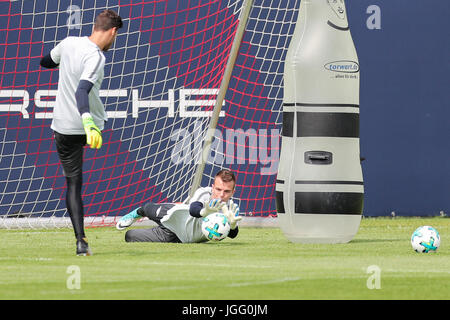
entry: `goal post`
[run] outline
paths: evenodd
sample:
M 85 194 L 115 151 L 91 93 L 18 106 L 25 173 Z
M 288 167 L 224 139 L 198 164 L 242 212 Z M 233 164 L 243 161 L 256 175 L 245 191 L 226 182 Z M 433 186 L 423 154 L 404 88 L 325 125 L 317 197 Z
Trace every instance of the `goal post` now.
M 283 63 L 294 28 L 300 0 L 165 0 L 36 1 L 17 0 L 0 2 L 0 228 L 34 228 L 71 226 L 65 202 L 66 185 L 50 127 L 58 80 L 58 70 L 40 68 L 39 59 L 67 36 L 89 36 L 95 16 L 106 8 L 118 11 L 124 22 L 112 47 L 106 54 L 105 74 L 100 93 L 109 117 L 103 132 L 103 147 L 98 150 L 84 149 L 83 201 L 86 227 L 113 225 L 119 217 L 147 202 L 183 202 L 197 185 L 211 184 L 215 172 L 222 168 L 229 168 L 236 173 L 237 180 L 235 197 L 239 200 L 241 211 L 248 217 L 258 217 L 267 222 L 276 216 L 275 201 L 275 185 L 279 152 L 283 87 Z
M 247 23 L 250 12 L 253 2 L 253 0 L 244 0 L 239 18 L 239 22 L 227 62 L 214 106 L 210 122 L 209 128 L 204 139 L 201 155 L 192 183 L 189 195 L 189 198 L 193 196 L 195 192 L 201 185 L 202 178 L 206 162 L 211 149 L 212 141 L 214 137 L 214 131 L 216 128 L 224 99 L 229 86 L 229 83 L 235 63 Z

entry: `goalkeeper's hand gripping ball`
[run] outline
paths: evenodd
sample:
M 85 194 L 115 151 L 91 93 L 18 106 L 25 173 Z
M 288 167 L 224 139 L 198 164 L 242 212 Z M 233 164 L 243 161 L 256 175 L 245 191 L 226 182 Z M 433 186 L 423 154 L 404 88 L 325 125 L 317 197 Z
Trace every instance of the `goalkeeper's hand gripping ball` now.
M 230 199 L 229 204 L 229 206 L 225 205 L 222 210 L 227 217 L 229 221 L 231 228 L 231 229 L 235 229 L 238 221 L 242 220 L 242 217 L 239 215 L 240 211 L 239 206 L 231 200 Z

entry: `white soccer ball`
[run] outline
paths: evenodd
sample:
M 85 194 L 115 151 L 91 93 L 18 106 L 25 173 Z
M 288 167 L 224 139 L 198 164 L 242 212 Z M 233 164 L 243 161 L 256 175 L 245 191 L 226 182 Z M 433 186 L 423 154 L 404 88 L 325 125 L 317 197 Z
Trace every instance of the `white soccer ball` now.
M 416 252 L 422 253 L 435 252 L 439 248 L 440 244 L 440 236 L 438 231 L 434 228 L 430 226 L 421 226 L 415 230 L 411 237 L 411 244 L 413 248 Z
M 230 229 L 230 225 L 227 217 L 221 213 L 217 212 L 207 216 L 202 219 L 202 232 L 208 240 L 216 241 L 220 241 L 224 239 L 228 236 Z

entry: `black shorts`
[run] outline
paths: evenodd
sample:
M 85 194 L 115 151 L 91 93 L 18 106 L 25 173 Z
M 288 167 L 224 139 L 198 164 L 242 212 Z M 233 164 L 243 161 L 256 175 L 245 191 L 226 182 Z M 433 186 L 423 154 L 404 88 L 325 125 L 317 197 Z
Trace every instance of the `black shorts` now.
M 69 135 L 61 134 L 55 131 L 54 130 L 54 135 L 58 154 L 63 168 L 63 174 L 67 177 L 71 177 L 76 176 L 82 173 L 83 159 L 83 155 L 84 147 L 86 144 L 86 135 Z

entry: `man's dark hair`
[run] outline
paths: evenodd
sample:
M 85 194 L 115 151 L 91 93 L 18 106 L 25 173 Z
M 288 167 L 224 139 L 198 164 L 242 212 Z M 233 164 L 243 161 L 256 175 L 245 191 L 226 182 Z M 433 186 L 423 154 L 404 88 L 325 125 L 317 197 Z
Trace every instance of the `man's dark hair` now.
M 227 169 L 222 169 L 217 173 L 215 177 L 219 177 L 221 178 L 223 182 L 228 182 L 233 181 L 235 185 L 236 184 L 236 180 L 235 176 L 233 172 Z
M 107 9 L 102 12 L 96 17 L 94 26 L 94 30 L 101 30 L 106 31 L 110 29 L 116 27 L 114 28 L 120 29 L 123 25 L 123 23 L 121 17 L 113 10 Z

